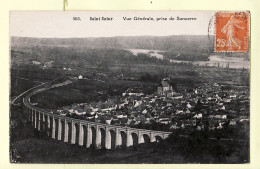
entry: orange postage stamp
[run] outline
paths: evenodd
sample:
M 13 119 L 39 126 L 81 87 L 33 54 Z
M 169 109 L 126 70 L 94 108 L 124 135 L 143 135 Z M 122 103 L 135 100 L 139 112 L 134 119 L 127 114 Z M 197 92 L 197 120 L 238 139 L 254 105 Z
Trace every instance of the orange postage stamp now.
M 249 25 L 250 19 L 249 21 L 250 13 L 248 12 L 217 12 L 215 16 L 216 16 L 215 20 L 216 24 L 215 35 L 215 52 L 247 52 L 248 50 L 249 36 Z

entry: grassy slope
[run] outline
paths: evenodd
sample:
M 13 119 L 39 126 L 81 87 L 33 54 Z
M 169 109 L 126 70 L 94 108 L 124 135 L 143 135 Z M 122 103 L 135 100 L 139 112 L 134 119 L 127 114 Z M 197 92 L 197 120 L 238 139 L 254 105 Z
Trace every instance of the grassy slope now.
M 127 88 L 132 87 L 138 87 L 143 86 L 145 93 L 153 93 L 156 89 L 156 85 L 148 82 L 135 81 L 121 80 L 106 80 L 105 82 L 101 82 L 93 80 L 81 80 L 76 83 L 61 87 L 57 88 L 51 89 L 42 93 L 40 93 L 32 97 L 32 102 L 37 102 L 39 107 L 51 109 L 69 105 L 75 103 L 86 103 L 102 101 L 106 101 L 110 96 L 121 95 Z M 97 92 L 104 92 L 102 94 Z

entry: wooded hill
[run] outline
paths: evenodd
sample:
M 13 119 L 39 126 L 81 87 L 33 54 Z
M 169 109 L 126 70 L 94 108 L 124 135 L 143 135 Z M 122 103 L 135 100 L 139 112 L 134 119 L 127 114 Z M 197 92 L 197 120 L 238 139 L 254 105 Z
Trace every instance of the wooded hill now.
M 19 47 L 28 46 L 26 47 L 33 46 L 71 46 L 93 48 L 105 48 L 128 49 L 148 49 L 168 51 L 196 51 L 213 52 L 213 37 L 211 36 L 209 37 L 205 35 L 174 35 L 172 36 L 150 36 L 114 37 L 87 38 L 38 38 L 16 37 L 12 37 L 11 42 L 12 46 L 21 46 Z

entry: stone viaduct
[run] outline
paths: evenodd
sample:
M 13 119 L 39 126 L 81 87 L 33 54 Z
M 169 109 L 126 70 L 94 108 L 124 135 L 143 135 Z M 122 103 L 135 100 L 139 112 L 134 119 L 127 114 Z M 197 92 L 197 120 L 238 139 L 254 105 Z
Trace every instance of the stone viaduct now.
M 100 148 L 113 149 L 117 147 L 124 146 L 124 147 L 135 146 L 142 143 L 155 142 L 167 138 L 171 132 L 156 131 L 143 129 L 132 128 L 120 126 L 91 122 L 84 120 L 76 119 L 56 114 L 54 114 L 46 109 L 42 109 L 34 106 L 30 103 L 30 97 L 49 88 L 42 88 L 30 93 L 25 97 L 23 99 L 22 109 L 27 119 L 32 125 L 32 126 L 39 131 L 45 132 L 54 139 L 60 140 L 72 144 L 77 144 L 89 148 L 92 143 L 96 148 Z

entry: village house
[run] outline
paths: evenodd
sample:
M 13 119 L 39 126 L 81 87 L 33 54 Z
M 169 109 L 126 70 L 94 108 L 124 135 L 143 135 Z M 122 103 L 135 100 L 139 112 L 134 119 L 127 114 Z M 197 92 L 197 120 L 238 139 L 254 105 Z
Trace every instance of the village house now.
M 41 62 L 37 61 L 32 61 L 32 64 L 35 65 L 41 65 Z
M 49 68 L 53 66 L 54 61 L 51 61 L 44 63 L 44 68 Z
M 198 118 L 196 119 L 202 118 L 202 113 L 199 113 L 195 115 L 194 118 Z
M 80 75 L 79 74 L 78 79 L 83 79 L 83 77 L 84 76 Z

